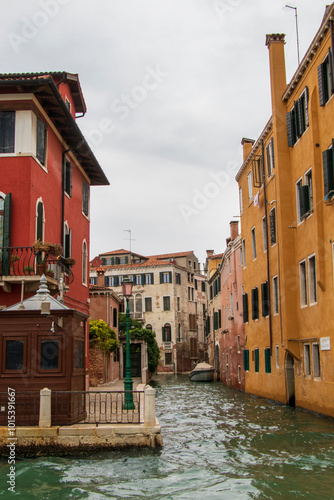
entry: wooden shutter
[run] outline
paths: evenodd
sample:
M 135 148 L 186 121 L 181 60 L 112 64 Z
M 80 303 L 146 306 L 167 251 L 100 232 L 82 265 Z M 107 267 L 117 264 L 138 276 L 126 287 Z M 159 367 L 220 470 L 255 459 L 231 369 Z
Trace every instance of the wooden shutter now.
M 43 166 L 45 164 L 46 140 L 46 127 L 44 123 L 38 119 L 37 120 L 37 130 L 36 151 L 36 156 L 39 161 Z
M 70 196 L 71 196 L 72 184 L 72 169 L 71 164 L 70 162 L 66 160 L 65 165 L 65 192 Z
M 272 209 L 270 212 L 269 216 L 270 228 L 270 235 L 271 245 L 272 245 L 276 243 L 276 222 L 275 209 Z
M 154 275 L 155 274 L 151 273 L 151 284 L 154 284 Z
M 3 232 L 3 247 L 10 247 L 10 239 L 11 217 L 11 193 L 7 193 L 4 202 L 4 209 Z M 2 261 L 2 274 L 6 276 L 9 275 L 10 255 L 10 249 L 7 250 L 3 250 Z
M 308 88 L 306 85 L 305 90 L 305 105 L 306 123 L 306 127 L 310 126 L 309 125 L 308 107 L 309 95 Z
M 164 283 L 163 282 L 163 272 L 158 273 L 160 274 L 160 284 Z
M 255 372 L 259 372 L 259 350 L 258 348 L 254 350 L 254 354 L 255 368 Z
M 296 140 L 295 133 L 294 120 L 294 116 L 292 111 L 286 114 L 287 128 L 288 146 L 291 147 L 295 144 Z
M 15 137 L 15 111 L 0 111 L 0 152 L 5 154 L 10 153 L 14 153 Z
M 329 49 L 328 55 L 329 73 L 329 77 L 330 89 L 332 95 L 334 92 L 334 79 L 333 62 L 332 51 L 330 47 Z M 329 95 L 328 98 L 330 97 Z
M 221 328 L 221 309 L 219 309 L 218 312 L 218 328 Z
M 84 215 L 88 216 L 89 210 L 89 185 L 85 182 L 83 180 L 82 191 L 82 211 L 84 214 Z
M 244 369 L 245 371 L 249 371 L 249 350 L 247 349 L 246 348 L 243 352 L 243 359 Z
M 271 361 L 270 350 L 271 349 L 267 348 L 265 350 L 265 372 L 267 373 L 271 373 Z
M 115 264 L 118 265 L 120 264 L 120 260 L 119 257 L 116 257 L 115 260 Z
M 258 289 L 256 286 L 255 288 L 251 290 L 252 306 L 252 318 L 253 320 L 258 319 L 259 315 L 258 293 Z
M 114 257 L 111 257 L 110 262 L 113 267 L 114 264 Z
M 109 278 L 110 277 L 106 276 L 104 278 L 104 283 L 107 288 L 109 285 Z
M 310 208 L 309 185 L 301 185 L 299 189 L 300 212 L 300 217 L 302 218 L 309 212 Z
M 42 202 L 38 202 L 37 207 L 37 212 L 36 235 L 36 239 L 44 240 L 43 239 L 43 229 L 44 209 L 43 204 Z
M 333 152 L 333 148 L 331 149 L 326 150 L 322 152 L 323 160 L 323 164 L 324 186 L 324 194 L 326 198 L 328 196 L 330 192 L 334 190 L 334 169 Z
M 319 100 L 320 106 L 324 106 L 326 101 L 325 96 L 325 88 L 324 71 L 323 64 L 320 64 L 318 67 L 318 78 L 319 96 Z
M 65 234 L 65 244 L 64 253 L 64 257 L 68 258 L 71 257 L 71 234 L 72 230 L 70 229 L 68 233 L 69 234 Z
M 246 293 L 244 293 L 242 297 L 243 299 L 243 319 L 244 323 L 247 323 L 249 319 L 248 306 L 248 294 Z
M 305 123 L 305 119 L 304 108 L 303 97 L 299 98 L 296 104 L 298 120 L 297 118 L 297 136 L 300 137 L 304 132 L 306 128 Z
M 172 273 L 170 270 L 169 275 L 169 283 L 172 283 Z
M 271 141 L 271 145 L 272 161 L 272 168 L 275 168 L 275 162 L 274 147 L 274 140 L 272 136 Z
M 128 264 L 128 256 L 125 256 L 125 264 Z

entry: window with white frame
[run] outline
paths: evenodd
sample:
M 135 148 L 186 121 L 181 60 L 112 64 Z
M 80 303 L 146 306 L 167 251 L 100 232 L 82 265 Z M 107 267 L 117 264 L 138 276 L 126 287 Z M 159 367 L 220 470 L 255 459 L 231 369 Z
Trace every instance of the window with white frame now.
M 0 154 L 7 154 L 14 153 L 15 139 L 15 111 L 0 111 Z
M 328 54 L 326 56 L 323 61 L 318 67 L 318 80 L 319 96 L 320 106 L 324 106 L 328 101 L 334 92 L 334 80 L 333 71 L 331 67 L 332 57 L 332 48 L 329 48 Z
M 304 373 L 306 376 L 310 376 L 311 374 L 310 354 L 310 344 L 306 343 L 303 345 L 304 361 Z
M 243 212 L 243 204 L 242 193 L 242 189 L 240 186 L 239 191 L 239 202 L 240 214 L 244 213 Z
M 275 356 L 276 364 L 276 368 L 279 368 L 279 347 L 277 344 L 275 347 Z
M 296 200 L 297 216 L 297 220 L 298 224 L 302 222 L 303 219 L 301 217 L 301 209 L 300 204 L 301 194 L 300 194 L 302 186 L 302 178 L 300 178 L 296 183 Z
M 271 138 L 271 139 L 267 146 L 266 145 L 266 150 L 267 170 L 267 174 L 269 178 L 272 175 L 274 166 L 274 149 L 273 138 Z
M 233 294 L 234 293 L 230 292 L 230 305 L 231 317 L 234 317 L 234 307 L 233 298 Z
M 276 315 L 279 313 L 279 299 L 278 280 L 278 276 L 274 276 L 272 280 L 273 286 L 273 314 Z
M 165 311 L 169 311 L 170 309 L 170 296 L 164 296 L 163 299 L 163 310 Z
M 319 344 L 317 343 L 312 343 L 312 352 L 313 372 L 313 377 L 315 378 L 319 378 L 320 376 L 320 359 Z
M 145 312 L 151 312 L 152 310 L 152 298 L 150 297 L 145 297 Z
M 308 186 L 309 207 L 309 213 L 310 215 L 313 211 L 313 192 L 312 173 L 312 169 L 309 169 L 305 174 L 305 185 Z
M 243 260 L 242 247 L 240 247 L 239 250 L 239 260 L 241 267 L 243 264 Z
M 256 244 L 256 239 L 255 228 L 254 226 L 251 230 L 252 247 L 252 251 L 253 259 L 254 261 L 257 257 Z
M 88 257 L 87 246 L 86 241 L 84 241 L 82 247 L 82 282 L 83 284 L 87 284 L 87 261 Z
M 276 243 L 276 210 L 274 206 L 270 211 L 269 217 L 270 229 L 270 238 L 271 246 L 275 245 Z
M 302 307 L 306 306 L 308 301 L 307 292 L 307 286 L 306 265 L 306 261 L 304 260 L 299 263 L 299 268 L 300 288 L 300 303 L 301 307 Z
M 263 243 L 263 248 L 264 254 L 267 250 L 267 231 L 266 218 L 265 215 L 262 219 L 262 225 Z
M 316 262 L 315 255 L 313 255 L 308 257 L 308 270 L 309 292 L 309 300 L 310 304 L 313 304 L 317 302 L 316 278 Z
M 249 201 L 253 198 L 252 185 L 252 173 L 250 170 L 247 175 L 248 191 Z
M 228 259 L 228 273 L 231 274 L 231 260 L 229 256 Z
M 300 97 L 297 101 L 295 101 L 294 105 L 290 112 L 288 112 L 286 116 L 287 123 L 288 147 L 294 146 L 294 145 L 307 129 L 309 124 L 308 113 L 308 89 L 306 86 Z

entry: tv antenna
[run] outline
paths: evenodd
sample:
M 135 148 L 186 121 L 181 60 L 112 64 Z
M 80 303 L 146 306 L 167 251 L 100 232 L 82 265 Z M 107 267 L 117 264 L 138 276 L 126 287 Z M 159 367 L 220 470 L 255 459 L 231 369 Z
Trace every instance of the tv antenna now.
M 129 239 L 128 237 L 129 245 L 129 250 L 131 253 L 131 243 L 132 241 L 136 241 L 136 240 L 131 238 L 131 230 L 123 230 L 124 232 L 128 232 L 129 234 Z
M 300 65 L 300 61 L 299 46 L 299 42 L 298 25 L 297 8 L 289 5 L 285 5 L 285 7 L 295 10 L 295 17 L 296 27 L 297 45 L 297 52 L 298 62 L 298 66 Z

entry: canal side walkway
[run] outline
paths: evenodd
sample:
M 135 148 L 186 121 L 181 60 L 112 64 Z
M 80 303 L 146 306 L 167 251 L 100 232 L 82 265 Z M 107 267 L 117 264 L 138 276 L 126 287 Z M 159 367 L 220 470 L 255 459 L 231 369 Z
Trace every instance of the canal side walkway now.
M 90 388 L 86 408 L 86 418 L 79 423 L 68 425 L 51 425 L 51 391 L 44 389 L 40 392 L 39 426 L 0 427 L 0 454 L 7 457 L 11 446 L 15 448 L 16 456 L 61 455 L 80 454 L 105 449 L 116 449 L 132 447 L 160 447 L 163 443 L 161 432 L 161 427 L 155 415 L 155 391 L 152 387 L 140 383 L 141 379 L 134 379 L 133 394 L 135 410 L 124 410 L 124 403 L 120 402 L 124 397 L 124 385 L 122 380 L 107 383 L 102 386 Z M 94 422 L 89 422 L 91 415 Z M 89 410 L 93 408 L 93 415 Z

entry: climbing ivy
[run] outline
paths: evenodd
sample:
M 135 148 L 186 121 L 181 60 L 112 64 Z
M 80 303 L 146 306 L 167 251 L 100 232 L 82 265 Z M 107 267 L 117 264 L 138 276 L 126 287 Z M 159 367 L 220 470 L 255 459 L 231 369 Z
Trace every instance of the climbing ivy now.
M 110 353 L 115 352 L 119 344 L 116 334 L 107 324 L 107 323 L 100 319 L 101 320 L 91 320 L 89 323 L 89 343 L 90 347 L 97 346 L 106 353 Z
M 151 373 L 155 373 L 159 364 L 160 352 L 156 339 L 156 335 L 154 331 L 147 329 L 142 328 L 141 324 L 130 317 L 130 338 L 135 339 L 141 339 L 147 342 L 148 364 L 148 368 Z M 119 335 L 126 335 L 126 318 L 125 314 L 119 313 Z

